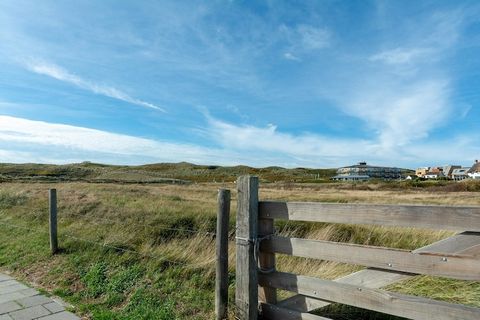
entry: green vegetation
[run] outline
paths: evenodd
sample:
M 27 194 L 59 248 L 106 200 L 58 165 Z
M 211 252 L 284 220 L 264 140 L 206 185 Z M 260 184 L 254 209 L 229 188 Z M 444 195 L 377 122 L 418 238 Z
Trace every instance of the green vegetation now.
M 239 175 L 250 174 L 259 176 L 265 182 L 287 181 L 294 182 L 327 182 L 335 173 L 336 169 L 309 169 L 305 168 L 287 169 L 279 167 L 254 168 L 246 166 L 223 167 L 219 166 L 197 165 L 184 162 L 180 163 L 165 163 L 137 166 L 116 166 L 85 162 L 79 164 L 57 165 L 29 164 L 0 164 L 0 181 L 40 181 L 49 182 L 72 181 L 123 183 L 177 183 L 200 182 L 234 182 Z
M 217 184 L 161 184 L 143 185 L 73 182 L 51 184 L 50 183 L 0 183 L 0 270 L 12 272 L 17 277 L 46 291 L 59 296 L 75 306 L 75 312 L 92 319 L 212 319 L 214 303 L 214 240 Z M 424 188 L 385 187 L 385 183 L 351 184 L 298 184 L 281 182 L 262 185 L 259 196 L 263 199 L 286 199 L 300 201 L 314 201 L 360 203 L 416 203 L 480 205 L 480 195 L 474 188 L 466 192 L 433 192 L 437 186 Z M 412 249 L 420 247 L 452 235 L 448 232 L 411 229 L 306 223 L 278 222 L 277 228 L 281 234 L 315 239 Z M 480 306 L 480 283 L 427 277 L 417 277 L 391 286 L 391 290 L 477 306 Z M 333 279 L 361 269 L 356 266 L 279 255 L 277 261 L 279 270 L 329 279 Z M 47 190 L 52 187 L 58 190 L 59 231 L 61 252 L 53 257 L 49 252 L 48 239 Z M 322 311 L 322 315 L 334 319 L 396 319 L 380 314 L 343 306 L 334 305 Z M 234 297 L 234 253 L 232 241 L 230 256 L 230 299 Z M 236 195 L 233 191 L 231 228 L 233 235 Z M 220 185 L 234 189 L 232 182 Z

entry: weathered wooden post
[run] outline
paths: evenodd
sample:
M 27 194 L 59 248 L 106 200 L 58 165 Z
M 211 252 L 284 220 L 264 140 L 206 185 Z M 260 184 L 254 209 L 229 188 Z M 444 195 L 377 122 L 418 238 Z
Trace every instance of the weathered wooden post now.
M 258 317 L 258 283 L 257 264 L 255 260 L 255 243 L 257 239 L 258 217 L 258 178 L 250 176 L 241 176 L 237 182 L 238 196 L 237 205 L 236 238 L 236 293 L 235 302 L 236 304 L 237 318 L 241 320 L 256 320 Z
M 56 189 L 50 189 L 49 192 L 49 227 L 50 241 L 50 245 L 51 253 L 54 254 L 58 251 L 57 225 L 57 194 Z
M 230 208 L 230 190 L 220 189 L 218 193 L 217 229 L 216 240 L 216 255 L 217 259 L 216 272 L 216 294 L 215 305 L 216 319 L 219 320 L 227 319 L 228 295 L 228 239 Z
M 258 252 L 258 262 L 260 270 L 260 273 L 270 273 L 275 271 L 275 253 Z M 274 219 L 259 219 L 258 224 L 258 239 L 266 239 L 274 234 Z M 259 287 L 259 294 L 258 298 L 260 302 L 263 302 L 272 305 L 277 305 L 277 292 L 275 288 L 265 287 Z

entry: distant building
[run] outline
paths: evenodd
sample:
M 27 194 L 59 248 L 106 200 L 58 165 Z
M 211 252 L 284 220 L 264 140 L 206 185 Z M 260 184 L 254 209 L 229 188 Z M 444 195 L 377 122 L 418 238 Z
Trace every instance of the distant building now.
M 443 167 L 431 167 L 428 173 L 426 174 L 430 173 L 435 174 L 443 174 Z
M 476 180 L 480 180 L 480 172 L 476 172 L 474 173 L 470 173 L 468 174 L 469 178 Z
M 476 159 L 473 165 L 469 170 L 468 173 L 476 173 L 480 172 L 480 162 L 477 160 Z
M 468 176 L 468 171 L 471 169 L 467 167 L 462 167 L 464 168 L 458 168 L 453 170 L 452 173 L 452 179 L 456 181 L 461 181 L 466 179 L 470 176 Z
M 428 171 L 429 173 L 430 167 L 420 167 L 422 168 L 417 168 L 415 174 L 418 177 L 424 177 L 424 176 Z
M 469 178 L 477 180 L 478 179 L 480 179 L 480 162 L 477 160 L 475 160 L 475 162 L 473 166 L 469 169 L 467 173 Z
M 423 178 L 428 179 L 437 179 L 445 176 L 443 174 L 441 171 L 435 170 L 437 171 L 430 171 L 426 173 L 423 177 Z
M 452 175 L 454 170 L 456 169 L 460 169 L 462 167 L 459 165 L 444 165 L 442 169 L 444 176 L 450 179 L 452 179 Z
M 337 175 L 332 178 L 333 180 L 346 181 L 361 181 L 368 180 L 373 178 L 378 179 L 398 179 L 402 177 L 402 169 L 399 168 L 389 167 L 371 166 L 364 162 L 360 162 L 356 165 L 339 168 L 337 171 Z
M 456 169 L 460 169 L 462 167 L 458 165 L 453 165 L 449 164 L 449 165 L 440 166 L 436 167 L 423 167 L 416 169 L 416 175 L 423 178 L 430 179 L 436 179 L 442 177 L 446 177 L 452 179 L 452 175 L 454 170 Z

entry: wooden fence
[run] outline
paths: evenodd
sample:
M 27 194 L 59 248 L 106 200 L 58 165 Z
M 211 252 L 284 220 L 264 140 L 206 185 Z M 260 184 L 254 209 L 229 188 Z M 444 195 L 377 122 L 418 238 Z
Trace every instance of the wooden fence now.
M 307 320 L 328 319 L 308 313 L 334 303 L 338 303 L 412 319 L 461 319 L 480 320 L 480 309 L 472 307 L 384 291 L 378 288 L 421 274 L 466 280 L 480 280 L 480 207 L 398 205 L 327 204 L 323 203 L 258 201 L 258 178 L 244 175 L 238 179 L 238 192 L 236 246 L 236 315 L 240 320 L 265 319 Z M 412 227 L 460 231 L 449 238 L 413 251 L 333 242 L 282 237 L 274 233 L 274 219 L 301 221 Z M 275 271 L 275 257 L 277 253 L 365 266 L 363 270 L 333 281 L 323 280 L 311 277 Z M 277 288 L 296 293 L 293 297 L 277 302 Z

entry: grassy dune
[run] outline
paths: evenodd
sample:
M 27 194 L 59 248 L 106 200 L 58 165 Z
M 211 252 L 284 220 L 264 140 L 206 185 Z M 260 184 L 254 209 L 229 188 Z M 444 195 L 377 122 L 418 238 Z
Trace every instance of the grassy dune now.
M 173 185 L 164 184 L 144 185 L 77 183 L 0 183 L 0 269 L 7 271 L 47 291 L 60 296 L 74 305 L 77 312 L 90 319 L 212 319 L 214 302 L 214 241 L 216 194 L 219 187 L 235 188 L 234 183 Z M 480 205 L 480 193 L 471 191 L 452 191 L 440 185 L 427 188 L 384 189 L 378 185 L 262 183 L 260 193 L 260 199 L 362 203 L 403 203 Z M 449 232 L 412 229 L 305 223 L 278 222 L 277 228 L 281 234 L 318 239 L 410 249 L 417 248 L 449 236 Z M 480 282 L 457 281 L 422 276 L 390 286 L 390 290 L 472 305 L 480 306 Z M 313 260 L 278 256 L 278 270 L 332 279 L 360 269 L 362 267 Z M 60 254 L 52 257 L 48 251 L 47 189 L 54 186 L 58 191 L 60 244 L 63 250 Z M 333 305 L 322 314 L 335 319 L 395 319 L 382 315 Z M 234 255 L 232 242 L 230 255 L 231 267 L 231 298 L 234 290 Z M 234 218 L 236 196 L 235 191 L 232 196 L 232 217 Z M 468 185 L 458 190 L 474 190 L 478 187 Z M 230 224 L 233 235 L 234 223 L 233 218 Z
M 128 166 L 108 165 L 85 162 L 84 163 L 60 165 L 36 164 L 0 164 L 0 182 L 22 181 L 29 182 L 55 182 L 70 181 L 124 183 L 176 183 L 215 182 L 234 182 L 239 175 L 251 174 L 259 176 L 262 181 L 269 182 L 281 181 L 298 182 L 328 182 L 331 177 L 335 175 L 336 169 L 315 169 L 301 168 L 289 169 L 278 167 L 254 168 L 240 165 L 231 167 L 208 165 L 197 165 L 185 162 L 177 163 L 163 163 L 135 166 Z

